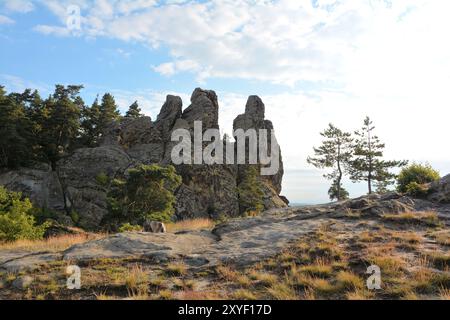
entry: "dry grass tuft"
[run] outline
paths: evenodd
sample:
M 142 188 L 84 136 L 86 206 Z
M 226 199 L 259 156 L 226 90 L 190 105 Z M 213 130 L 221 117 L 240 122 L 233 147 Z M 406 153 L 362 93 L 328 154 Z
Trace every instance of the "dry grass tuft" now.
M 235 291 L 233 295 L 233 298 L 237 300 L 256 300 L 257 298 L 251 291 L 243 289 L 238 289 L 240 290 Z
M 441 287 L 439 290 L 439 297 L 443 300 L 450 300 L 450 289 L 448 288 Z
M 56 252 L 65 250 L 74 245 L 101 238 L 105 236 L 105 234 L 98 234 L 85 233 L 81 234 L 71 235 L 66 235 L 40 240 L 20 240 L 10 243 L 0 243 L 0 250 L 21 250 L 33 252 L 46 251 Z
M 125 276 L 125 285 L 126 285 L 129 297 L 137 300 L 147 295 L 148 288 L 149 282 L 148 276 L 142 266 L 136 264 L 131 268 Z
M 364 281 L 357 275 L 351 272 L 346 271 L 342 271 L 337 274 L 336 278 L 338 285 L 345 289 L 350 290 L 360 290 L 364 288 Z
M 267 292 L 269 293 L 270 297 L 276 300 L 295 300 L 298 298 L 294 289 L 289 285 L 283 282 L 279 282 L 281 283 L 275 283 L 271 285 L 271 286 L 267 288 Z
M 180 263 L 176 263 L 168 264 L 165 270 L 164 271 L 167 276 L 172 277 L 176 277 L 184 275 L 187 273 L 187 268 L 185 264 L 181 262 Z
M 167 229 L 167 231 L 173 233 L 181 231 L 192 231 L 206 229 L 212 229 L 215 225 L 214 221 L 213 221 L 209 219 L 202 218 L 198 218 L 200 219 L 185 220 L 173 223 L 170 223 L 166 225 Z
M 434 211 L 423 211 L 421 212 L 408 212 L 397 214 L 385 214 L 381 216 L 383 220 L 396 223 L 402 223 L 409 224 L 422 225 L 430 227 L 438 227 L 442 225 L 437 213 Z

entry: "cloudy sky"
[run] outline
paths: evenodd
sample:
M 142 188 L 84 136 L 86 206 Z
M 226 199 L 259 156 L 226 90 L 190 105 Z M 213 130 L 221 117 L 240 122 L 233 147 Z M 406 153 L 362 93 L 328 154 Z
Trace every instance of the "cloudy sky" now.
M 444 174 L 450 173 L 449 131 L 450 81 L 449 1 L 433 0 L 218 0 L 212 1 L 152 0 L 0 0 L 0 83 L 10 90 L 22 90 L 27 87 L 37 88 L 47 95 L 55 84 L 84 84 L 83 98 L 90 104 L 97 93 L 112 92 L 123 110 L 137 98 L 146 113 L 155 118 L 167 93 L 181 95 L 187 108 L 190 94 L 196 86 L 215 90 L 219 95 L 221 128 L 230 133 L 234 117 L 243 112 L 247 95 L 257 94 L 265 101 L 267 118 L 273 121 L 283 153 L 286 170 L 283 193 L 293 202 L 309 203 L 327 201 L 328 183 L 306 163 L 306 158 L 320 141 L 319 132 L 331 122 L 348 131 L 357 130 L 366 114 L 373 118 L 379 135 L 387 144 L 386 154 L 388 158 L 429 162 Z M 364 186 L 346 184 L 354 197 L 365 192 Z M 80 29 L 74 28 L 76 8 L 80 9 Z

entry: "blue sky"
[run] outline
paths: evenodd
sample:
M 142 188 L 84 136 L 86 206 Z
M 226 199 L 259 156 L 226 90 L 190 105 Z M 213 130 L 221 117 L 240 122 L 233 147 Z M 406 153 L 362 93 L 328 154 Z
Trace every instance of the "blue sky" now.
M 215 90 L 219 96 L 221 129 L 230 132 L 233 118 L 244 110 L 247 95 L 260 95 L 266 104 L 266 116 L 273 121 L 282 148 L 286 171 L 283 193 L 294 202 L 326 202 L 327 181 L 306 163 L 306 158 L 320 141 L 319 133 L 330 121 L 350 132 L 358 128 L 366 115 L 370 115 L 376 123 L 379 135 L 387 144 L 386 157 L 430 162 L 444 174 L 450 173 L 450 155 L 441 144 L 448 139 L 450 64 L 450 49 L 448 39 L 450 5 L 447 1 L 419 0 L 219 0 L 215 1 L 101 0 L 1 0 L 0 5 L 0 83 L 9 90 L 20 91 L 27 87 L 35 88 L 48 95 L 55 84 L 84 84 L 83 97 L 90 104 L 97 93 L 112 92 L 123 110 L 135 100 L 139 101 L 145 112 L 154 118 L 168 93 L 181 95 L 187 108 L 190 94 L 196 86 Z M 75 4 L 80 10 L 80 29 L 68 28 L 68 8 Z M 364 186 L 348 184 L 353 196 L 365 192 Z

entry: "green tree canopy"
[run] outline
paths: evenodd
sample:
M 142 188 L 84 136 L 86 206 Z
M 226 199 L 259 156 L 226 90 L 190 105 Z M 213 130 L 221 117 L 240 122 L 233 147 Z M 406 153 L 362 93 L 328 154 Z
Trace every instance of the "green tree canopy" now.
M 141 114 L 141 109 L 139 106 L 137 101 L 136 101 L 131 105 L 126 113 L 125 117 L 128 118 L 138 118 L 143 116 L 143 114 Z
M 341 185 L 343 184 L 339 185 L 336 181 L 333 181 L 333 183 L 329 189 L 328 192 L 328 194 L 331 200 L 339 200 L 337 201 L 347 200 L 349 197 L 349 192 Z
M 56 85 L 55 93 L 45 101 L 43 107 L 46 115 L 43 121 L 41 143 L 47 159 L 51 164 L 54 169 L 57 161 L 65 154 L 75 149 L 77 140 L 80 133 L 80 122 L 81 112 L 85 106 L 83 100 L 79 97 L 79 93 L 83 86 L 68 86 Z
M 120 113 L 116 104 L 114 97 L 110 93 L 106 93 L 102 98 L 101 105 L 100 103 L 99 110 L 100 112 L 98 122 L 98 133 L 103 134 L 105 130 L 112 122 L 120 119 Z
M 325 174 L 324 177 L 333 181 L 332 185 L 329 192 L 331 200 L 335 199 L 342 200 L 348 197 L 348 192 L 346 193 L 342 186 L 342 180 L 344 173 L 348 170 L 352 156 L 352 144 L 353 140 L 350 133 L 344 132 L 330 123 L 329 127 L 320 134 L 324 139 L 320 147 L 314 149 L 315 157 L 308 157 L 307 161 L 315 167 L 321 169 L 332 169 L 331 173 Z
M 371 194 L 373 192 L 372 187 L 373 183 L 378 183 L 383 188 L 394 183 L 396 175 L 390 172 L 392 168 L 405 166 L 408 161 L 387 161 L 383 159 L 383 152 L 385 145 L 374 133 L 375 128 L 369 117 L 365 117 L 364 124 L 361 130 L 355 132 L 356 138 L 354 146 L 354 158 L 351 162 L 350 171 L 350 178 L 355 182 L 365 181 L 368 185 L 368 193 Z
M 141 222 L 145 219 L 166 222 L 170 220 L 174 212 L 173 206 L 175 201 L 174 193 L 181 183 L 181 178 L 176 172 L 175 168 L 171 166 L 164 167 L 155 165 L 141 165 L 136 168 L 128 170 L 126 180 L 115 180 L 113 188 L 109 195 L 109 199 L 111 212 L 114 218 L 118 218 L 119 222 L 128 222 L 132 223 Z

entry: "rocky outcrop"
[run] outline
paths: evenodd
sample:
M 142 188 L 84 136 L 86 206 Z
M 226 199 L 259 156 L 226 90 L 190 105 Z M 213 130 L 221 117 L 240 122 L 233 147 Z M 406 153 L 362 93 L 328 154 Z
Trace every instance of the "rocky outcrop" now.
M 249 129 L 256 129 L 258 133 L 258 139 L 259 137 L 259 130 L 264 129 L 268 130 L 268 134 L 274 129 L 271 121 L 265 119 L 265 106 L 261 99 L 257 96 L 250 96 L 246 104 L 245 113 L 240 115 L 234 120 L 233 127 L 234 130 L 242 129 L 245 131 Z M 264 204 L 265 208 L 278 208 L 287 206 L 286 202 L 279 197 L 282 187 L 282 179 L 284 172 L 282 157 L 280 151 L 279 164 L 279 169 L 276 175 L 261 177 L 264 196 Z M 245 175 L 246 170 L 248 169 L 248 165 L 238 165 L 238 179 L 242 179 Z M 270 153 L 271 147 L 271 140 L 269 135 L 268 150 Z M 246 146 L 246 153 L 248 153 L 248 146 Z M 246 159 L 246 160 L 248 164 L 248 159 Z
M 212 128 L 219 129 L 219 108 L 218 97 L 214 91 L 197 88 L 192 95 L 190 104 L 183 112 L 181 98 L 169 94 L 155 122 L 149 117 L 142 117 L 135 119 L 123 118 L 120 122 L 111 123 L 101 139 L 99 147 L 79 149 L 58 162 L 54 172 L 48 167 L 33 169 L 21 169 L 0 174 L 0 183 L 13 190 L 21 191 L 40 207 L 45 207 L 53 211 L 62 212 L 68 225 L 73 220 L 78 225 L 86 229 L 95 229 L 99 227 L 107 212 L 106 196 L 109 186 L 105 182 L 125 174 L 126 170 L 138 164 L 171 164 L 171 151 L 176 142 L 171 142 L 171 135 L 174 130 L 182 128 L 193 131 L 195 121 L 201 121 L 203 130 Z M 238 203 L 237 187 L 248 166 L 231 164 L 215 165 L 176 165 L 177 172 L 182 176 L 183 183 L 176 192 L 175 216 L 179 219 L 202 217 L 217 218 L 223 216 L 235 217 L 241 214 Z M 250 96 L 244 114 L 238 116 L 234 122 L 234 129 L 273 129 L 272 123 L 265 119 L 265 105 L 258 96 Z M 280 170 L 276 175 L 261 177 L 264 196 L 264 205 L 266 209 L 285 207 L 287 202 L 279 197 L 283 173 L 283 164 L 280 157 Z
M 193 93 L 191 97 L 191 105 L 183 111 L 182 117 L 188 124 L 190 128 L 193 128 L 195 121 L 201 121 L 204 129 L 211 128 L 219 128 L 218 121 L 219 113 L 219 109 L 217 96 L 214 91 L 204 90 L 197 88 Z
M 450 175 L 448 175 L 436 182 L 431 184 L 429 190 L 429 196 L 428 198 L 429 200 L 441 203 L 450 203 Z
M 64 189 L 64 197 L 67 213 L 75 213 L 77 217 L 75 222 L 81 227 L 88 229 L 92 229 L 100 225 L 101 221 L 107 212 L 107 204 L 106 199 L 107 187 L 99 181 L 101 176 L 107 176 L 109 179 L 114 178 L 128 168 L 132 160 L 123 150 L 114 146 L 104 146 L 96 148 L 88 148 L 76 150 L 72 155 L 58 162 L 58 167 L 57 171 L 62 185 Z
M 237 171 L 236 166 L 228 165 L 197 166 L 195 165 L 184 165 L 177 167 L 178 173 L 183 177 L 183 183 L 176 194 L 177 200 L 175 206 L 176 214 L 179 219 L 202 217 L 210 217 L 214 219 L 224 216 L 233 217 L 239 215 L 238 197 L 236 188 L 237 184 Z
M 50 208 L 57 213 L 64 213 L 58 216 L 59 222 L 63 223 L 70 224 L 70 220 L 64 215 L 65 211 L 64 192 L 57 173 L 51 170 L 50 166 L 42 164 L 33 168 L 21 168 L 21 169 L 0 174 L 0 184 L 13 191 L 20 192 L 31 200 L 37 207 L 44 208 Z

